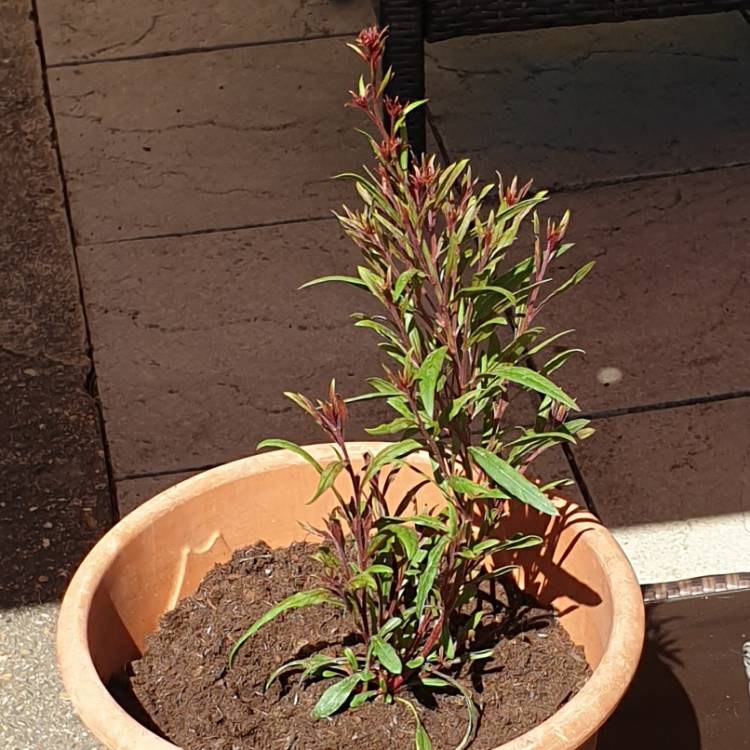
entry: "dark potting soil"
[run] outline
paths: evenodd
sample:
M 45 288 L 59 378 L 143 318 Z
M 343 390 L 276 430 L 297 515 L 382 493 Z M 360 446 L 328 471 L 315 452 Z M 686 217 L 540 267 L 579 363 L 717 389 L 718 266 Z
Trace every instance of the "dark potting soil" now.
M 163 617 L 158 631 L 147 639 L 146 654 L 111 686 L 112 692 L 140 721 L 185 750 L 342 750 L 355 746 L 370 750 L 406 750 L 414 747 L 414 721 L 407 707 L 380 701 L 338 714 L 330 720 L 314 721 L 310 713 L 328 683 L 320 681 L 300 690 L 293 676 L 284 686 L 277 683 L 264 694 L 264 681 L 281 663 L 319 651 L 340 650 L 342 642 L 351 643 L 351 625 L 342 610 L 326 606 L 288 612 L 263 629 L 240 651 L 231 670 L 227 664 L 227 653 L 240 634 L 273 604 L 313 583 L 317 564 L 310 560 L 311 545 L 297 544 L 277 551 L 261 543 L 235 553 L 231 561 L 210 571 L 196 593 Z M 471 750 L 490 750 L 534 727 L 554 712 L 580 689 L 591 673 L 580 648 L 574 646 L 551 612 L 523 595 L 516 606 L 488 617 L 497 645 L 495 658 L 483 664 L 482 673 L 461 678 L 474 694 L 481 713 L 480 726 Z M 414 700 L 436 750 L 452 750 L 464 736 L 466 713 L 462 699 L 454 694 L 431 694 Z

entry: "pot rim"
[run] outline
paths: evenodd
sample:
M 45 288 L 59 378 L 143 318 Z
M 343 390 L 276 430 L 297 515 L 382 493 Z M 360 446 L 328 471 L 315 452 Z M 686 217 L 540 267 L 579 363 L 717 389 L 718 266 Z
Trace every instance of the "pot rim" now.
M 131 717 L 112 697 L 96 671 L 88 647 L 87 624 L 93 596 L 119 549 L 157 519 L 197 494 L 229 484 L 244 477 L 297 465 L 306 465 L 304 459 L 286 450 L 276 450 L 239 459 L 195 475 L 163 491 L 129 514 L 106 533 L 84 559 L 72 579 L 62 603 L 57 625 L 57 660 L 65 688 L 78 715 L 91 732 L 103 743 L 118 750 L 178 750 L 178 746 L 160 738 Z M 601 560 L 613 593 L 612 631 L 599 665 L 579 692 L 549 718 L 524 734 L 493 750 L 568 750 L 579 747 L 597 731 L 618 705 L 636 670 L 643 645 L 645 618 L 641 591 L 630 563 L 610 532 L 588 512 L 581 512 L 580 527 L 593 554 Z M 383 442 L 352 442 L 347 444 L 354 459 L 382 447 Z M 305 447 L 318 461 L 331 458 L 331 444 L 317 444 Z M 110 744 L 117 737 L 118 745 Z

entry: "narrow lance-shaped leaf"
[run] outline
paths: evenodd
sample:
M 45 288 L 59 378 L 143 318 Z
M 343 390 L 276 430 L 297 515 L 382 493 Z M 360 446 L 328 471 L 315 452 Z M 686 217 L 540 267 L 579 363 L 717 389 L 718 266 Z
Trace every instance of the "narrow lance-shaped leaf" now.
M 576 402 L 561 389 L 544 376 L 528 368 L 514 365 L 502 364 L 492 369 L 492 374 L 531 389 L 555 400 L 574 410 L 579 410 Z
M 512 496 L 543 513 L 555 516 L 558 512 L 554 505 L 541 491 L 538 487 L 501 458 L 488 450 L 477 446 L 471 446 L 469 451 L 473 459 L 486 473 L 489 477 L 504 489 Z
M 429 737 L 421 721 L 417 710 L 411 701 L 397 696 L 396 700 L 400 703 L 408 707 L 412 714 L 416 723 L 415 736 L 415 750 L 433 750 L 433 746 Z
M 366 485 L 385 466 L 403 457 L 420 449 L 422 445 L 412 438 L 390 445 L 383 449 L 373 457 L 364 476 L 363 481 Z
M 426 566 L 422 574 L 419 579 L 415 600 L 416 612 L 416 617 L 421 618 L 427 599 L 439 572 L 442 555 L 451 539 L 447 535 L 437 540 L 428 554 Z
M 330 604 L 343 607 L 341 600 L 337 599 L 326 589 L 312 589 L 307 591 L 298 592 L 289 596 L 281 602 L 264 613 L 235 643 L 229 653 L 229 663 L 231 667 L 237 653 L 242 646 L 263 627 L 285 612 L 290 610 L 325 604 Z
M 430 419 L 433 419 L 435 391 L 436 386 L 447 351 L 447 347 L 442 346 L 431 352 L 424 360 L 417 373 L 416 377 L 419 382 L 419 391 L 423 406 Z
M 499 499 L 507 498 L 507 493 L 494 489 L 483 486 L 464 477 L 458 476 L 452 476 L 447 479 L 448 484 L 455 492 L 473 497 L 482 497 L 501 498 Z
M 319 473 L 323 473 L 323 469 L 319 462 L 314 458 L 304 449 L 293 442 L 281 439 L 267 439 L 260 442 L 257 447 L 260 450 L 267 448 L 272 448 L 288 450 L 301 457 L 315 468 Z
M 344 461 L 335 461 L 327 466 L 321 473 L 317 489 L 313 497 L 309 500 L 307 504 L 311 504 L 317 500 L 320 496 L 333 487 L 336 479 L 343 469 L 345 465 Z
M 330 275 L 328 276 L 320 277 L 307 282 L 298 287 L 299 290 L 309 288 L 320 284 L 336 282 L 348 284 L 357 287 L 367 289 L 367 284 L 360 278 L 342 275 Z

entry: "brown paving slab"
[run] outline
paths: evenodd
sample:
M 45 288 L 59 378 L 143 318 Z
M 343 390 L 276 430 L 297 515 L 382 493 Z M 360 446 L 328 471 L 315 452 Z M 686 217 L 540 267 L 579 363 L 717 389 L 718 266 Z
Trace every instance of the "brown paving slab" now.
M 496 170 L 535 178 L 539 184 L 568 184 L 750 160 L 750 142 L 745 133 L 750 112 L 750 29 L 739 13 L 464 38 L 429 46 L 428 92 L 440 131 L 451 153 L 473 157 L 481 171 L 490 178 Z
M 581 285 L 552 302 L 539 319 L 553 331 L 575 328 L 571 343 L 586 350 L 586 357 L 572 360 L 559 373 L 559 381 L 577 396 L 583 409 L 593 411 L 750 390 L 750 212 L 750 168 L 739 168 L 556 195 L 550 203 L 553 214 L 569 207 L 572 211 L 570 237 L 578 244 L 560 266 L 560 281 L 585 262 L 594 258 L 596 267 Z M 604 368 L 616 368 L 615 379 Z
M 750 397 L 715 403 L 595 420 L 596 434 L 573 450 L 604 523 L 611 527 L 685 520 L 706 516 L 745 513 L 748 535 L 750 528 Z M 719 545 L 715 553 L 718 560 L 722 552 Z
M 117 496 L 117 502 L 120 519 L 164 490 L 194 475 L 197 472 L 180 472 L 123 480 L 116 482 Z
M 308 417 L 281 396 L 284 390 L 299 390 L 321 397 L 332 376 L 346 396 L 364 391 L 366 377 L 380 374 L 377 351 L 369 332 L 354 328 L 348 316 L 366 300 L 355 291 L 337 284 L 296 292 L 297 286 L 319 275 L 352 271 L 358 255 L 341 236 L 334 220 L 235 232 L 84 247 L 79 249 L 107 430 L 115 473 L 119 480 L 130 475 L 211 465 L 253 453 L 258 441 L 266 437 L 283 437 L 318 443 L 322 435 Z M 372 402 L 353 408 L 354 414 L 371 414 Z
M 750 591 L 745 591 L 647 605 L 647 640 L 644 654 L 633 684 L 619 708 L 600 733 L 598 750 L 631 750 L 635 747 L 651 750 L 674 748 L 681 750 L 743 750 L 750 748 L 748 679 L 743 668 L 741 652 L 742 644 L 750 639 L 750 624 L 747 615 L 750 610 Z
M 347 185 L 329 180 L 332 175 L 358 167 L 367 156 L 365 140 L 352 129 L 363 122 L 357 114 L 344 109 L 344 102 L 362 70 L 343 39 L 329 39 L 52 70 L 49 79 L 78 240 L 82 243 L 327 216 L 349 192 Z
M 189 3 L 184 0 L 142 0 L 137 3 L 114 0 L 39 0 L 38 9 L 44 40 L 47 61 L 52 65 L 76 61 L 158 53 L 168 51 L 225 45 L 270 42 L 285 39 L 357 32 L 362 27 L 372 22 L 372 7 L 369 0 L 275 0 L 271 2 L 248 2 L 244 0 L 207 0 Z
M 0 487 L 0 608 L 57 599 L 61 596 L 76 566 L 109 525 L 111 518 L 105 461 L 94 402 L 85 389 L 85 372 L 78 366 L 52 363 L 47 360 L 2 352 L 0 358 Z
M 85 336 L 61 190 L 53 151 L 49 116 L 45 108 L 39 60 L 29 4 L 18 0 L 0 5 L 0 249 L 0 467 L 0 608 L 58 599 L 74 567 L 110 522 L 106 472 L 94 401 L 85 389 L 89 363 L 84 351 Z
M 50 119 L 45 105 L 42 79 L 33 23 L 28 18 L 27 3 L 13 1 L 0 7 L 0 296 L 0 347 L 23 354 L 37 353 L 71 362 L 81 362 L 85 344 L 85 333 L 78 296 L 77 285 L 55 154 L 51 144 Z

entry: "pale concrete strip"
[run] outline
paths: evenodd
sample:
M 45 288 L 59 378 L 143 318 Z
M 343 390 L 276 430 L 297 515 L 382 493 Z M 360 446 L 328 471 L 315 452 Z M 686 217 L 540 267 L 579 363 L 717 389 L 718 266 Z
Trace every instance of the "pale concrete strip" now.
M 55 603 L 4 610 L 0 610 L 0 747 L 15 750 L 99 750 L 100 746 L 89 734 L 74 714 L 69 700 L 63 689 L 56 670 L 54 648 L 54 633 L 58 607 Z
M 712 575 L 720 575 L 750 571 L 750 511 L 696 518 L 677 521 L 645 524 L 616 528 L 613 533 L 632 563 L 640 584 L 660 583 Z

